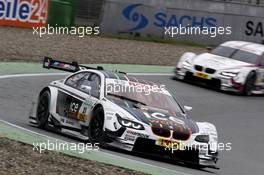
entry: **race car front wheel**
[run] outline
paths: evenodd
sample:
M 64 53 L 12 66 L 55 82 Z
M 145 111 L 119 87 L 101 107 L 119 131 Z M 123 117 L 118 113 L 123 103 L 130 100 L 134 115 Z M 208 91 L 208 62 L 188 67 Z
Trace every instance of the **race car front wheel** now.
M 94 111 L 91 119 L 89 125 L 88 129 L 88 133 L 89 141 L 93 144 L 97 143 L 98 144 L 101 146 L 104 146 L 104 129 L 103 131 L 104 123 L 104 112 L 102 107 L 99 107 L 94 110 Z
M 252 89 L 253 91 L 255 87 L 256 79 L 257 77 L 255 72 L 250 72 L 247 77 L 245 85 L 243 90 L 243 94 L 247 96 L 253 95 L 252 94 Z
M 38 103 L 37 110 L 36 114 L 37 124 L 39 128 L 44 128 L 46 125 L 48 120 L 49 114 L 50 97 L 50 92 L 48 91 L 46 91 L 44 92 L 40 95 Z

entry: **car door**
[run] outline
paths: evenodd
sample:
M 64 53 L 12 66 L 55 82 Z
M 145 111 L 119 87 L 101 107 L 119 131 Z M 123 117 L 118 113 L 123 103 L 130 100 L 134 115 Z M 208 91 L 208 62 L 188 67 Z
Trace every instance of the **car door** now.
M 97 104 L 100 98 L 101 80 L 100 76 L 98 74 L 94 73 L 89 73 L 91 74 L 87 75 L 78 82 L 78 86 L 76 87 L 80 94 L 84 95 L 85 98 L 81 107 L 78 114 L 77 119 L 83 121 L 89 121 L 91 114 L 91 112 L 95 104 Z
M 69 77 L 65 82 L 63 88 L 60 88 L 58 91 L 56 112 L 62 117 L 61 122 L 66 125 L 69 125 L 73 127 L 77 127 L 76 121 L 81 122 L 87 122 L 88 124 L 90 113 L 95 103 L 99 100 L 100 94 L 100 88 L 101 82 L 100 76 L 95 73 L 89 72 L 80 72 Z

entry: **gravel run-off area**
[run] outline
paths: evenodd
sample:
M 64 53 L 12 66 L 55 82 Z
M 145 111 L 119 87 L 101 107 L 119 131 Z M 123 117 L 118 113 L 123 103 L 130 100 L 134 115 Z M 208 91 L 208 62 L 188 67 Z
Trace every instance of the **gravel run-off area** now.
M 93 161 L 80 159 L 52 151 L 46 151 L 41 153 L 33 150 L 33 146 L 11 140 L 0 136 L 0 175 L 12 175 L 23 174 L 27 175 L 31 174 L 38 175 L 53 175 L 57 174 L 70 175 L 74 174 L 83 175 L 144 175 L 144 173 L 134 171 L 122 168 L 104 164 Z
M 182 45 L 177 44 L 177 45 L 168 44 L 153 42 L 149 42 L 130 40 L 86 36 L 82 38 L 71 35 L 47 35 L 40 37 L 37 35 L 33 35 L 33 29 L 9 27 L 1 27 L 0 28 L 0 36 L 1 40 L 0 45 L 0 61 L 34 61 L 38 62 L 43 59 L 44 55 L 62 60 L 73 61 L 90 64 L 97 63 L 127 64 L 161 65 L 174 66 L 179 58 L 184 52 L 191 51 L 197 53 L 205 52 L 205 48 Z

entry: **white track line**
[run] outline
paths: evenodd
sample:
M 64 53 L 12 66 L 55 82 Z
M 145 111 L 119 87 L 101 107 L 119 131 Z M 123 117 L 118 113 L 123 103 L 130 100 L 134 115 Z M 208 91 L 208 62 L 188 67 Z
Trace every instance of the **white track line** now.
M 0 79 L 14 78 L 29 77 L 47 76 L 58 76 L 69 75 L 69 73 L 36 73 L 34 74 L 21 74 L 5 75 L 0 75 Z M 174 74 L 163 73 L 165 74 L 161 73 L 128 73 L 129 75 L 144 76 L 171 76 Z
M 146 76 L 172 76 L 175 74 L 171 73 L 127 73 L 130 75 Z
M 38 73 L 34 74 L 20 74 L 4 75 L 0 75 L 0 79 L 13 78 L 28 77 L 44 76 L 54 76 L 65 75 L 69 75 L 66 73 Z

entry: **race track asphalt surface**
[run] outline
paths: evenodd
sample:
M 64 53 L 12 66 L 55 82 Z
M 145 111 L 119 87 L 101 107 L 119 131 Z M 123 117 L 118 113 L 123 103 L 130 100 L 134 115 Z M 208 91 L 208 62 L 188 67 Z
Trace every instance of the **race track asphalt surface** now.
M 264 121 L 264 96 L 260 96 L 244 97 L 215 91 L 210 89 L 173 80 L 168 76 L 139 76 L 141 78 L 163 84 L 179 99 L 182 104 L 194 107 L 191 113 L 192 118 L 197 121 L 207 121 L 215 124 L 217 128 L 219 136 L 219 142 L 227 143 L 230 142 L 232 147 L 231 151 L 222 151 L 220 154 L 220 159 L 218 163 L 220 170 L 208 169 L 201 170 L 183 166 L 178 164 L 167 163 L 158 159 L 146 158 L 110 150 L 104 150 L 102 151 L 136 160 L 168 169 L 180 171 L 185 173 L 198 175 L 203 174 L 243 175 L 262 175 L 264 171 Z M 30 110 L 33 97 L 37 95 L 40 89 L 49 83 L 50 81 L 63 78 L 63 76 L 43 76 L 39 77 L 29 77 L 4 79 L 0 79 L 0 119 L 4 120 L 28 129 L 63 140 L 70 141 L 77 141 L 72 139 L 36 128 L 28 125 L 28 115 Z

